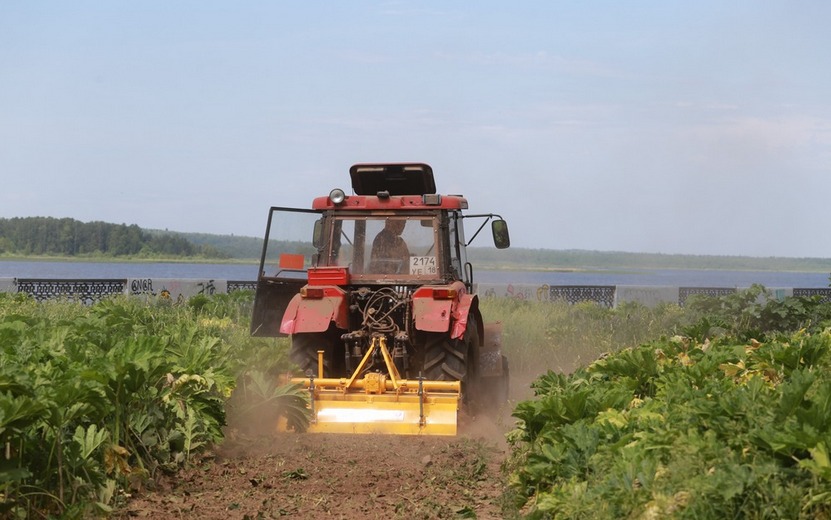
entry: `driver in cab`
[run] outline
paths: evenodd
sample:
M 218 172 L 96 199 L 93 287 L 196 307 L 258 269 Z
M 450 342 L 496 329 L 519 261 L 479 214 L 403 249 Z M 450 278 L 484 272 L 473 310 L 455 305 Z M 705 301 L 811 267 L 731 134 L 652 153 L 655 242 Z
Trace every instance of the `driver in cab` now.
M 370 272 L 384 274 L 406 274 L 409 269 L 409 250 L 405 241 L 401 236 L 406 224 L 406 220 L 400 219 L 387 219 L 384 228 L 377 235 L 373 241 L 371 252 Z

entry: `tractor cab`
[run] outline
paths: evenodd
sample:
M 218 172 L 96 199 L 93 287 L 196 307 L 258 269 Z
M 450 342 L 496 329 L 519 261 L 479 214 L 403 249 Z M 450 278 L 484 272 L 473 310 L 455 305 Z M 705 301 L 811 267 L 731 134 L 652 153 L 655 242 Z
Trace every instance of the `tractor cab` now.
M 281 315 L 292 298 L 304 285 L 384 285 L 417 286 L 427 284 L 446 284 L 459 280 L 473 293 L 473 269 L 467 260 L 466 247 L 490 221 L 496 248 L 509 247 L 506 222 L 495 214 L 463 215 L 469 204 L 462 195 L 437 195 L 432 168 L 425 163 L 400 163 L 395 164 L 356 164 L 349 169 L 354 195 L 347 195 L 339 188 L 333 189 L 328 196 L 315 198 L 311 209 L 272 207 L 269 212 L 258 278 L 252 334 L 260 336 L 278 336 Z M 469 241 L 465 241 L 464 219 L 478 220 L 480 224 Z

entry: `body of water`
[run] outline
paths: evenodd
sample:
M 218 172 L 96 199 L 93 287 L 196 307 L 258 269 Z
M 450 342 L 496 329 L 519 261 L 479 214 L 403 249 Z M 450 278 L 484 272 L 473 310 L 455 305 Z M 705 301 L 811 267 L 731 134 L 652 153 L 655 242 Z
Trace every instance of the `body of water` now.
M 224 264 L 157 262 L 150 263 L 110 262 L 61 262 L 39 261 L 0 261 L 0 278 L 87 279 L 163 278 L 176 279 L 210 279 L 252 281 L 257 279 L 258 264 Z
M 608 270 L 565 272 L 491 271 L 474 271 L 475 281 L 482 283 L 534 284 L 592 286 L 596 285 L 625 286 L 717 287 L 744 288 L 757 283 L 769 288 L 824 288 L 829 286 L 829 274 L 821 272 L 797 272 L 676 269 L 630 269 L 626 270 Z
M 641 269 L 574 271 L 494 271 L 474 270 L 474 281 L 478 283 L 552 285 L 613 285 L 696 287 L 748 287 L 756 282 L 770 288 L 821 288 L 829 286 L 829 274 L 821 272 L 799 272 L 669 269 Z M 0 261 L 0 278 L 91 279 L 159 278 L 186 279 L 212 279 L 242 281 L 256 280 L 258 265 L 252 264 L 165 263 L 89 262 L 11 261 Z

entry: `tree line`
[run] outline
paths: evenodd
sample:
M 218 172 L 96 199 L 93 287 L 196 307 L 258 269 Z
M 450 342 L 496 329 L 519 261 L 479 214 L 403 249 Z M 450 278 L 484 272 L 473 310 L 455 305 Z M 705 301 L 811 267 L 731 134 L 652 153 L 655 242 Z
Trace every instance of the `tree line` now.
M 167 256 L 200 257 L 218 259 L 258 259 L 262 249 L 262 238 L 241 236 L 172 232 L 164 230 L 145 230 L 136 225 L 114 224 L 97 221 L 85 223 L 69 218 L 28 217 L 20 218 L 0 219 L 0 255 L 110 256 L 162 257 Z M 500 250 L 488 246 L 468 248 L 468 258 L 479 268 L 574 269 L 597 268 L 603 269 L 626 268 L 668 268 L 831 271 L 831 258 L 791 258 L 669 254 L 515 248 Z M 287 244 L 288 250 L 294 251 L 297 244 Z
M 473 263 L 481 268 L 487 266 L 511 266 L 532 269 L 622 269 L 631 268 L 654 269 L 708 269 L 806 271 L 831 271 L 831 259 L 825 258 L 758 257 L 738 256 L 644 253 L 605 251 L 577 250 L 558 250 L 513 248 L 506 250 L 482 247 L 468 248 L 468 257 Z
M 92 256 L 96 255 L 153 257 L 170 256 L 224 258 L 228 256 L 210 245 L 196 245 L 178 234 L 148 233 L 136 225 L 114 224 L 97 221 L 85 223 L 71 218 L 33 217 L 0 219 L 0 254 L 19 255 Z

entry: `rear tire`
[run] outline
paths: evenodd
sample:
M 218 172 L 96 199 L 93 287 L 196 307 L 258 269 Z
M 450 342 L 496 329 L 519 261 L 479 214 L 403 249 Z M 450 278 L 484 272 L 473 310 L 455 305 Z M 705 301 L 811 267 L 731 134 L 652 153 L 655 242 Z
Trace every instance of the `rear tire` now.
M 291 336 L 290 358 L 306 376 L 318 377 L 318 350 L 323 350 L 323 377 L 343 377 L 343 346 L 339 339 L 340 333 L 337 329 L 331 328 L 327 331 L 322 333 L 297 333 Z
M 479 399 L 479 385 L 478 378 L 475 372 L 475 362 L 473 354 L 478 345 L 478 332 L 474 324 L 468 324 L 463 340 L 452 339 L 446 334 L 431 334 L 425 343 L 424 362 L 424 377 L 429 380 L 446 381 L 460 381 L 462 385 L 462 402 L 473 412 Z
M 430 333 L 426 339 L 424 351 L 423 377 L 428 380 L 443 381 L 464 381 L 467 376 L 467 355 L 464 344 L 460 341 L 451 339 L 447 334 L 438 334 Z
M 469 323 L 465 333 L 465 343 L 468 354 L 468 367 L 467 378 L 463 385 L 463 399 L 468 408 L 469 412 L 473 414 L 480 413 L 482 406 L 482 382 L 477 370 L 477 364 L 478 360 L 473 356 L 478 353 L 479 343 L 479 337 L 478 330 L 475 323 Z

